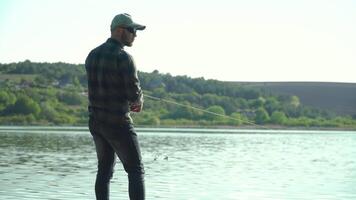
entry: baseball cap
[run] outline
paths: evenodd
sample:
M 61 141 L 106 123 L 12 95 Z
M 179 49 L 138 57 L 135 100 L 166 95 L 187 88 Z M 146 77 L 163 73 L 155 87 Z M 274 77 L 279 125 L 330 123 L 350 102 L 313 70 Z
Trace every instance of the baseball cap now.
M 133 28 L 137 30 L 143 30 L 147 27 L 146 26 L 133 22 L 133 21 L 130 14 L 125 13 L 121 13 L 123 14 L 119 14 L 114 17 L 111 24 L 111 30 L 115 29 L 117 27 L 128 27 Z

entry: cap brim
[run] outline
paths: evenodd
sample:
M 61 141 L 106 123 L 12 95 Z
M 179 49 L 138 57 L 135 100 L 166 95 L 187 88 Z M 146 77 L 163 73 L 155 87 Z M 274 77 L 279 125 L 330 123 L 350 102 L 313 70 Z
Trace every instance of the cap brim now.
M 133 23 L 129 26 L 137 30 L 143 30 L 147 27 L 146 26 L 135 23 Z

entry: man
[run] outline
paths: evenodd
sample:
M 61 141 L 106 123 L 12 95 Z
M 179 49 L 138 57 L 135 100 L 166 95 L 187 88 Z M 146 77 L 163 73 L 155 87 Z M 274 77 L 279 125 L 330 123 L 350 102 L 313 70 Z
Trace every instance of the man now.
M 143 200 L 145 196 L 143 176 L 144 172 L 138 140 L 129 113 L 132 112 L 140 112 L 143 104 L 142 92 L 140 86 L 135 65 L 132 58 L 123 48 L 125 46 L 131 46 L 136 36 L 136 30 L 144 30 L 145 26 L 133 22 L 129 14 L 124 13 L 115 16 L 112 21 L 111 26 L 111 37 L 104 43 L 91 51 L 88 56 L 85 63 L 88 81 L 89 113 L 89 129 L 93 137 L 96 149 L 98 161 L 98 168 L 95 185 L 95 191 L 97 200 L 105 200 L 109 199 L 109 185 L 113 172 L 115 161 L 115 153 L 122 163 L 125 170 L 128 174 L 129 188 L 129 196 L 131 200 Z

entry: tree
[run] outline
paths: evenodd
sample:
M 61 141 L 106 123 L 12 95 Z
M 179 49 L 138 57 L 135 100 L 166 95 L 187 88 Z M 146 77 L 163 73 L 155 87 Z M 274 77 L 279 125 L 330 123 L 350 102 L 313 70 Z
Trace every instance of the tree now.
M 213 105 L 215 106 L 211 106 L 206 110 L 211 113 L 205 113 L 204 115 L 206 119 L 211 120 L 222 120 L 223 118 L 224 117 L 218 115 L 225 115 L 225 111 L 221 106 Z M 214 113 L 216 114 L 211 114 Z
M 165 92 L 165 88 L 164 87 L 161 87 L 153 89 L 152 96 L 160 98 L 166 98 L 164 97 L 168 94 Z
M 356 114 L 353 114 L 352 117 L 353 120 L 356 120 Z
M 46 102 L 47 103 L 42 103 L 41 106 L 41 118 L 42 118 L 49 121 L 53 121 L 57 118 L 56 117 L 58 114 L 54 108 L 50 103 Z
M 32 114 L 36 116 L 40 113 L 41 110 L 39 105 L 29 97 L 24 95 L 22 95 L 18 97 L 16 103 L 12 106 L 8 107 L 5 112 L 10 115 L 15 114 L 21 114 L 25 115 Z
M 80 88 L 81 86 L 81 84 L 78 78 L 79 77 L 73 77 L 73 84 L 76 88 Z
M 251 100 L 249 101 L 250 105 L 250 107 L 254 108 L 258 108 L 263 106 L 265 102 L 265 99 L 261 97 L 258 98 L 253 100 Z
M 240 113 L 235 112 L 230 115 L 231 118 L 229 120 L 229 124 L 232 125 L 238 126 L 239 125 L 243 124 L 244 120 L 245 121 L 241 115 Z
M 287 118 L 285 114 L 283 114 L 285 113 L 280 111 L 276 111 L 272 113 L 271 118 L 271 122 L 275 124 L 284 124 L 287 120 Z
M 181 119 L 196 119 L 200 117 L 202 115 L 200 111 L 194 109 L 189 107 L 190 105 L 190 103 L 188 102 L 183 102 L 182 104 L 187 106 L 188 107 L 183 107 L 175 106 L 171 112 L 167 114 L 164 118 Z
M 283 106 L 283 110 L 288 117 L 292 117 L 297 118 L 302 116 L 300 105 L 300 102 L 298 97 L 296 96 L 289 96 L 285 101 Z
M 208 94 L 204 94 L 201 99 L 200 105 L 204 107 L 208 107 L 210 106 L 217 105 L 219 103 L 219 99 L 220 97 L 215 94 L 206 93 Z
M 36 76 L 36 79 L 35 77 L 34 82 L 37 84 L 35 85 L 42 86 L 46 86 L 50 84 L 50 80 L 45 76 Z
M 12 94 L 5 91 L 0 91 L 0 110 L 2 110 L 6 108 L 8 106 L 15 103 L 16 99 L 16 97 Z
M 299 107 L 300 103 L 300 101 L 298 97 L 296 96 L 292 96 L 290 101 L 290 105 L 291 105 L 296 108 Z
M 265 103 L 264 107 L 269 114 L 270 115 L 272 115 L 273 112 L 278 110 L 280 109 L 280 105 L 278 101 L 275 97 L 271 97 L 267 99 Z
M 268 122 L 269 121 L 269 117 L 268 112 L 263 108 L 261 107 L 257 109 L 255 118 L 255 122 L 258 124 L 264 124 Z
M 156 126 L 160 125 L 160 121 L 159 117 L 155 116 L 154 114 L 150 112 L 145 111 L 137 115 L 132 115 L 132 117 L 134 120 L 135 124 L 140 125 L 145 125 Z
M 64 93 L 59 93 L 58 95 L 58 99 L 63 102 L 69 105 L 81 105 L 84 101 L 84 97 L 79 94 L 75 92 L 62 92 Z

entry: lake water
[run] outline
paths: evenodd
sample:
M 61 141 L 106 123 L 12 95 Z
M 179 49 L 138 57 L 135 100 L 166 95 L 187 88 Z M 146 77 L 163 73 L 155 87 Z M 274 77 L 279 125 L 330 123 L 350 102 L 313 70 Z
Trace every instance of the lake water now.
M 274 131 L 207 129 L 161 129 L 137 128 L 145 167 L 146 195 L 148 200 L 295 200 L 356 200 L 356 132 L 318 131 Z M 4 127 L 0 128 L 0 199 L 12 200 L 33 199 L 87 200 L 94 199 L 94 185 L 96 170 L 96 156 L 92 138 L 85 127 Z M 128 199 L 127 188 L 127 177 L 119 161 L 115 168 L 115 172 L 111 185 L 111 199 Z

